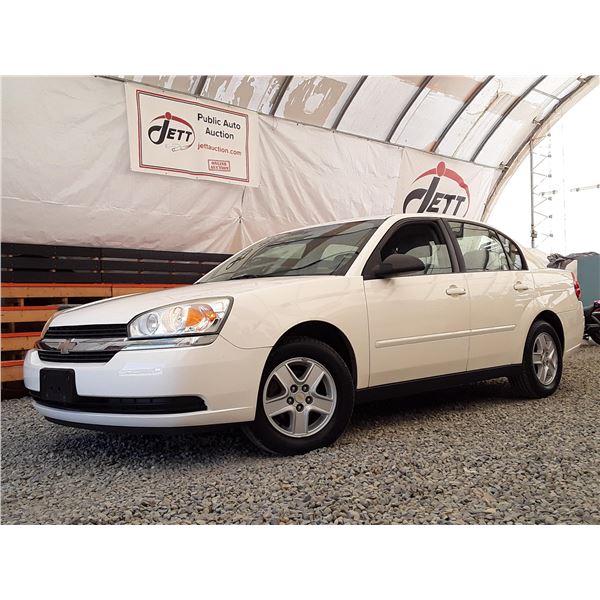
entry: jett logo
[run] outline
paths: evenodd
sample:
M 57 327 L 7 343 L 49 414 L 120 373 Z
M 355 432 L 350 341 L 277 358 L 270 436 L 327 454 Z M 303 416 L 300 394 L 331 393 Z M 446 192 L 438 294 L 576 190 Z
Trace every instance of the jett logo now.
M 150 126 L 148 130 L 148 136 L 151 142 L 157 145 L 161 145 L 165 142 L 165 146 L 173 151 L 183 150 L 187 149 L 193 145 L 195 140 L 195 132 L 193 128 L 187 121 L 168 112 L 155 118 L 150 122 L 153 123 L 159 120 L 158 124 Z
M 417 188 L 409 192 L 404 201 L 403 212 L 435 212 L 457 216 L 463 216 L 467 214 L 470 202 L 470 195 L 469 188 L 462 177 L 457 172 L 446 167 L 445 162 L 439 162 L 437 166 L 421 174 L 414 180 L 413 184 L 426 177 L 432 177 L 428 188 Z M 415 204 L 418 199 L 419 205 Z

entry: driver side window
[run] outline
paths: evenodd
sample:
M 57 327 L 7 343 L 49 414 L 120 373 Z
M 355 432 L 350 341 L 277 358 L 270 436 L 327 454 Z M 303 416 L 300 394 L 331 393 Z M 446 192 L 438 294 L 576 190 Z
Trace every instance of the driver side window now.
M 452 273 L 452 266 L 447 246 L 437 229 L 432 223 L 423 223 L 415 222 L 402 225 L 383 246 L 381 250 L 381 262 L 394 253 L 410 255 L 420 259 L 425 264 L 425 270 L 422 274 L 429 275 L 433 274 Z

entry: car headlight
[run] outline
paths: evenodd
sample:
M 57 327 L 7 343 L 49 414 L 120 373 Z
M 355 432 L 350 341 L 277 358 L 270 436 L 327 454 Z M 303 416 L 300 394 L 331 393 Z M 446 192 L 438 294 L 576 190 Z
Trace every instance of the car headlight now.
M 219 332 L 232 306 L 232 298 L 210 298 L 175 304 L 162 307 L 140 314 L 131 321 L 128 328 L 129 338 L 149 338 L 207 334 L 215 334 Z

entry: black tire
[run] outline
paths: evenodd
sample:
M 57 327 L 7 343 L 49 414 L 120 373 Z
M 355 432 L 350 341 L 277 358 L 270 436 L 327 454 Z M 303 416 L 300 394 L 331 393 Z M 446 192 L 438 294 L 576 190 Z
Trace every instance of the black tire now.
M 274 454 L 289 455 L 301 454 L 331 444 L 341 436 L 350 421 L 354 406 L 355 388 L 352 376 L 347 365 L 335 350 L 323 342 L 307 337 L 294 337 L 286 340 L 272 351 L 266 363 L 259 388 L 255 421 L 243 428 L 249 439 L 260 448 Z M 316 361 L 328 370 L 335 385 L 337 399 L 328 421 L 321 429 L 306 437 L 294 438 L 278 431 L 266 415 L 263 402 L 263 392 L 267 381 L 274 369 L 286 361 L 300 357 Z
M 590 339 L 592 339 L 596 344 L 600 345 L 600 331 L 594 331 L 589 334 Z
M 525 344 L 521 369 L 520 373 L 509 378 L 510 383 L 519 396 L 526 398 L 541 398 L 549 396 L 553 394 L 559 386 L 562 374 L 563 360 L 563 351 L 559 336 L 553 327 L 547 321 L 539 320 L 533 323 L 528 334 Z M 535 341 L 541 333 L 546 333 L 550 335 L 558 351 L 558 362 L 556 374 L 553 380 L 547 386 L 538 379 L 533 361 L 533 348 Z

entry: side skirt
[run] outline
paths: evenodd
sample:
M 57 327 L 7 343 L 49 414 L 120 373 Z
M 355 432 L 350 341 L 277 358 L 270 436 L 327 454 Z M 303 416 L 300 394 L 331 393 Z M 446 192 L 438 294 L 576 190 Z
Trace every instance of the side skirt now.
M 479 381 L 516 375 L 522 370 L 522 365 L 518 364 L 490 368 L 420 379 L 391 384 L 359 389 L 356 394 L 356 403 L 359 404 L 402 396 L 411 395 L 434 390 L 458 386 Z

